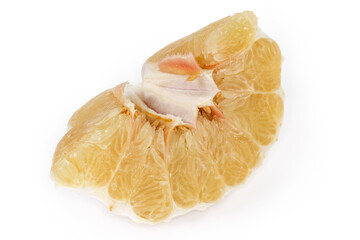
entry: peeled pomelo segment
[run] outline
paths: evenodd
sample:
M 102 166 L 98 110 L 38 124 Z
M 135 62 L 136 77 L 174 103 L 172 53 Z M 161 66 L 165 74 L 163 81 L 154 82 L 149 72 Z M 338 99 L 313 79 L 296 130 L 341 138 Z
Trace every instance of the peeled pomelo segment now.
M 278 94 L 272 93 L 255 93 L 247 92 L 236 94 L 229 92 L 223 92 L 217 96 L 215 100 L 219 108 L 224 114 L 227 119 L 231 119 L 231 121 L 237 129 L 249 132 L 254 138 L 257 141 L 262 145 L 268 145 L 275 140 L 283 113 L 283 100 Z
M 147 153 L 147 149 L 152 144 L 153 133 L 149 123 L 145 123 L 143 119 L 138 118 L 131 126 L 129 126 L 131 132 L 129 136 L 129 143 L 127 146 L 127 148 L 122 156 L 119 160 L 115 173 L 109 185 L 109 195 L 118 200 L 123 200 L 128 201 L 130 197 L 132 190 L 136 183 L 139 176 L 139 170 L 143 165 Z M 144 123 L 142 126 L 139 122 Z
M 219 199 L 223 194 L 225 190 L 225 184 L 222 177 L 219 173 L 216 165 L 214 161 L 213 157 L 208 150 L 203 148 L 200 143 L 196 137 L 196 130 L 193 129 L 186 134 L 186 142 L 189 158 L 187 159 L 191 160 L 196 161 L 197 166 L 193 173 L 190 168 L 190 174 L 194 174 L 197 178 L 199 189 L 198 188 L 199 198 L 199 202 L 208 203 L 214 202 Z
M 203 117 L 200 117 L 197 124 L 197 137 L 199 141 L 212 157 L 217 167 L 218 172 L 222 176 L 225 183 L 230 186 L 233 186 L 243 181 L 251 171 L 258 163 L 260 159 L 260 150 L 258 145 L 257 145 L 252 137 L 236 130 L 224 122 L 224 120 L 218 119 L 209 120 Z
M 260 153 L 259 146 L 255 143 L 253 139 L 245 134 L 234 134 L 227 137 L 229 143 L 224 145 L 224 151 L 227 153 L 225 157 L 219 158 L 217 164 L 223 177 L 226 184 L 230 186 L 234 186 L 244 181 L 249 174 L 250 174 L 252 170 L 260 160 Z
M 218 200 L 223 194 L 225 189 L 225 185 L 223 180 L 217 169 L 212 157 L 208 151 L 204 151 L 199 144 L 198 140 L 190 130 L 179 128 L 175 128 L 170 134 L 168 141 L 167 160 L 168 160 L 170 181 L 172 196 L 177 205 L 183 208 L 190 208 L 201 202 L 208 203 Z
M 169 177 L 168 175 L 167 166 L 164 153 L 165 149 L 163 130 L 160 129 L 155 131 L 155 133 L 152 146 L 148 150 L 146 158 L 137 183 L 133 189 L 130 199 L 130 203 L 135 213 L 141 217 L 155 222 L 164 219 L 170 215 L 173 210 L 173 202 L 170 189 Z
M 172 196 L 176 204 L 184 208 L 190 208 L 196 205 L 199 201 L 199 187 L 197 177 L 194 173 L 196 173 L 196 161 L 191 161 L 190 156 L 188 155 L 186 143 L 186 130 L 175 128 L 171 133 L 168 138 L 167 147 L 168 145 L 167 154 L 168 168 L 169 172 L 171 191 Z
M 164 139 L 162 129 L 156 130 L 142 117 L 138 117 L 135 121 L 133 128 L 132 127 L 131 143 L 127 151 L 120 160 L 115 174 L 109 184 L 108 191 L 110 196 L 115 199 L 129 202 L 134 212 L 139 216 L 147 219 L 151 221 L 158 221 L 168 216 L 172 211 L 172 201 L 170 191 L 167 168 L 164 156 Z
M 172 43 L 154 54 L 148 61 L 153 62 L 158 62 L 167 57 L 179 54 L 182 55 L 187 55 L 188 53 L 192 53 L 199 64 L 201 68 L 206 68 L 211 67 L 236 55 L 248 48 L 254 41 L 256 37 L 257 27 L 257 18 L 252 12 L 246 11 L 247 12 L 237 13 L 222 19 L 211 24 L 190 35 Z
M 225 63 L 216 67 L 213 74 L 214 81 L 221 90 L 233 92 L 247 90 L 268 92 L 277 90 L 280 86 L 281 58 L 281 52 L 276 42 L 270 39 L 260 38 L 246 51 Z
M 117 141 L 120 132 L 122 137 L 127 135 L 127 127 L 130 123 L 130 116 L 121 113 L 127 110 L 122 103 L 117 99 L 111 90 L 107 90 L 94 98 L 88 102 L 73 115 L 69 122 L 71 128 L 59 143 L 55 152 L 52 169 L 52 176 L 58 182 L 67 186 L 76 186 L 80 187 L 91 186 L 95 187 L 104 186 L 110 178 L 118 160 L 119 154 L 125 144 L 124 140 L 121 142 Z
M 66 186 L 96 187 L 105 186 L 110 179 L 119 159 L 119 151 L 122 150 L 124 142 L 121 143 L 117 141 L 119 131 L 123 136 L 128 134 L 126 128 L 129 124 L 130 117 L 125 114 L 119 114 L 106 121 L 101 121 L 94 126 L 72 127 L 59 143 L 54 156 L 52 171 L 53 177 Z M 74 181 L 70 181 L 69 174 L 73 176 Z M 64 168 L 65 166 L 69 166 L 68 171 Z M 114 146 L 115 142 L 119 145 Z

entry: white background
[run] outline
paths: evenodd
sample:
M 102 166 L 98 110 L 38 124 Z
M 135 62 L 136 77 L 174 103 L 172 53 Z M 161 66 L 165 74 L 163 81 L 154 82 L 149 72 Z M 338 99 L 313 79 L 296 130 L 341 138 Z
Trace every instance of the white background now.
M 360 199 L 359 114 L 360 62 L 359 7 L 349 1 L 244 1 L 152 1 L 76 1 L 72 0 L 52 1 L 1 1 L 0 6 L 0 144 L 1 148 L 0 173 L 0 239 L 298 239 L 360 239 Z M 136 82 L 140 80 L 141 67 L 146 58 L 167 44 L 223 17 L 244 10 L 252 10 L 258 15 L 260 27 L 280 45 L 284 58 L 282 74 L 282 85 L 286 94 L 284 118 L 279 141 L 272 149 L 264 162 L 245 183 L 230 194 L 221 202 L 204 212 L 193 212 L 174 219 L 169 223 L 152 226 L 134 223 L 126 218 L 113 215 L 97 200 L 69 189 L 55 188 L 49 177 L 52 155 L 59 140 L 65 134 L 67 121 L 75 110 L 95 95 L 124 81 Z

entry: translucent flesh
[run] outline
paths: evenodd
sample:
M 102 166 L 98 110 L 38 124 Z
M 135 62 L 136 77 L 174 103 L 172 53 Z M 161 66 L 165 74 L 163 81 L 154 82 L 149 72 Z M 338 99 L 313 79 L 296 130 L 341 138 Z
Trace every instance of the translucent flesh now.
M 281 58 L 281 52 L 276 42 L 271 39 L 260 38 L 252 44 L 252 46 L 246 51 L 223 64 L 217 66 L 213 73 L 214 80 L 219 88 L 224 91 L 239 92 L 246 90 L 248 91 L 267 92 L 276 91 L 280 86 Z
M 204 202 L 206 203 L 215 201 L 220 198 L 223 193 L 225 188 L 225 184 L 223 179 L 219 173 L 214 160 L 207 149 L 204 148 L 194 132 L 186 129 L 174 129 L 169 137 L 167 156 L 169 165 L 168 167 L 169 171 L 171 190 L 174 201 L 181 207 L 188 208 L 195 206 L 198 202 Z
M 164 155 L 165 148 L 163 132 L 162 128 L 156 129 L 148 123 L 142 116 L 135 120 L 131 135 L 129 139 L 131 143 L 123 155 L 118 162 L 118 167 L 108 187 L 109 194 L 113 199 L 129 202 L 136 214 L 151 221 L 158 221 L 169 216 L 173 209 L 168 177 L 168 173 Z
M 211 67 L 218 63 L 224 61 L 246 49 L 252 44 L 256 37 L 257 23 L 257 18 L 252 12 L 237 13 L 232 16 L 229 16 L 213 23 L 186 37 L 174 42 L 162 49 L 151 57 L 148 60 L 152 62 L 158 62 L 166 57 L 178 54 L 185 55 L 192 52 L 199 64 L 203 68 Z
M 120 103 L 116 99 L 111 91 L 106 91 L 93 99 L 75 113 L 69 123 L 72 127 L 63 138 L 58 145 L 54 155 L 52 170 L 53 175 L 57 182 L 65 186 L 98 187 L 106 185 L 110 179 L 110 177 L 116 166 L 119 155 L 119 150 L 127 143 L 123 140 L 128 133 L 128 126 L 131 122 L 131 118 L 126 113 L 126 108 Z M 80 118 L 81 115 L 87 116 L 84 118 Z
M 274 141 L 281 121 L 283 110 L 283 101 L 280 95 L 280 76 L 281 54 L 278 46 L 273 40 L 266 38 L 255 39 L 257 27 L 256 17 L 250 12 L 244 12 L 218 21 L 189 36 L 172 43 L 151 57 L 148 61 L 157 62 L 167 56 L 192 53 L 202 68 L 213 68 L 213 78 L 220 91 L 213 100 L 224 116 L 224 120 L 215 116 L 205 109 L 199 111 L 195 129 L 182 126 L 172 126 L 153 116 L 149 116 L 140 110 L 131 111 L 125 106 L 122 96 L 114 89 L 103 92 L 87 103 L 75 113 L 69 122 L 70 129 L 59 143 L 53 159 L 52 174 L 57 183 L 65 186 L 104 189 L 111 199 L 128 203 L 136 215 L 151 222 L 157 222 L 169 217 L 176 207 L 191 208 L 200 203 L 210 203 L 218 201 L 224 193 L 227 186 L 234 186 L 244 181 L 261 159 L 263 151 L 261 146 L 266 146 Z

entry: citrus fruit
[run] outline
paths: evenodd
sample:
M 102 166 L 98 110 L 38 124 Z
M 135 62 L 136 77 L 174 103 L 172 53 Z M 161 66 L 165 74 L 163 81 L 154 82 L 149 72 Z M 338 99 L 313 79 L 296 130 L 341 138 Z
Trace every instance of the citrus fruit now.
M 283 93 L 280 86 L 281 54 L 278 45 L 258 28 L 256 15 L 249 11 L 229 16 L 211 24 L 196 32 L 167 46 L 149 58 L 144 64 L 142 71 L 142 84 L 132 85 L 126 82 L 101 93 L 76 111 L 69 121 L 69 130 L 59 143 L 55 152 L 51 171 L 54 181 L 60 185 L 76 188 L 83 188 L 103 199 L 112 212 L 130 217 L 136 221 L 154 223 L 168 220 L 177 215 L 185 213 L 193 209 L 202 209 L 221 200 L 225 193 L 245 180 L 262 159 L 268 146 L 276 140 L 283 112 Z

